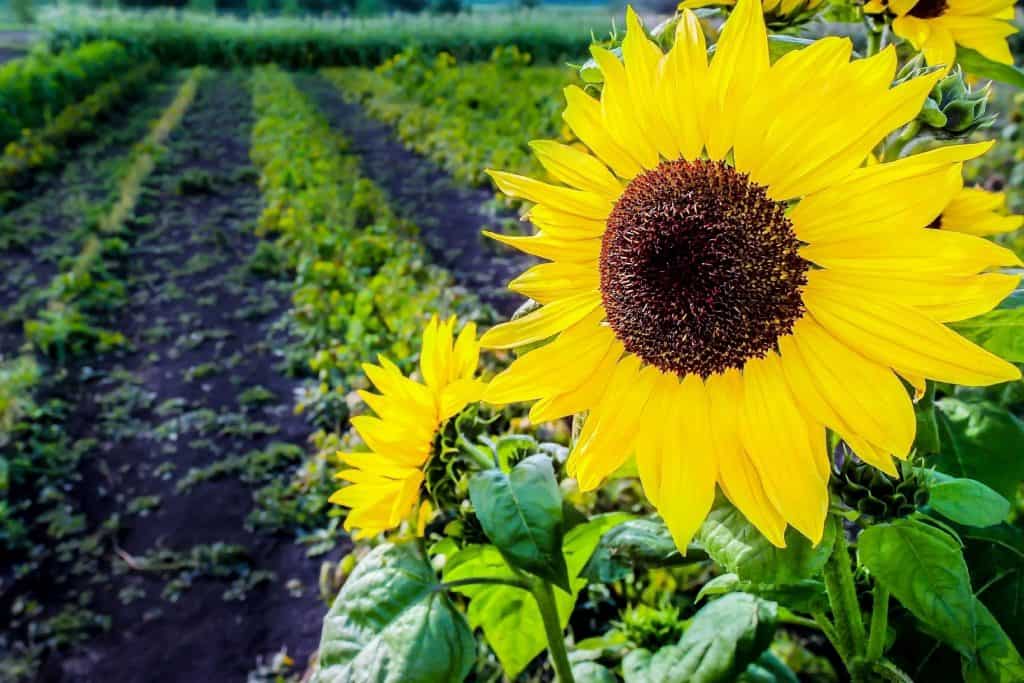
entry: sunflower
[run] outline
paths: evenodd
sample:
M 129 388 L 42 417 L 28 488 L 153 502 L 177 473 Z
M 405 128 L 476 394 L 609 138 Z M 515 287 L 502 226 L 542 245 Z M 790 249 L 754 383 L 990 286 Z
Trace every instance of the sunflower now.
M 929 64 L 950 67 L 955 63 L 958 44 L 976 51 L 991 60 L 1006 64 L 1014 64 L 1006 38 L 1017 31 L 1013 24 L 1015 0 L 869 0 L 863 10 L 868 13 L 890 12 L 895 15 L 892 25 L 894 32 L 923 52 Z
M 535 236 L 490 236 L 550 262 L 531 267 L 509 286 L 542 304 L 536 311 L 488 330 L 480 344 L 499 349 L 547 343 L 522 355 L 490 383 L 483 399 L 496 404 L 536 400 L 529 413 L 535 422 L 588 413 L 566 467 L 585 491 L 594 488 L 635 454 L 642 485 L 683 549 L 712 506 L 716 483 L 737 508 L 775 544 L 782 547 L 787 523 L 815 542 L 821 539 L 829 501 L 825 426 L 842 436 L 862 460 L 895 475 L 894 457 L 907 457 L 916 432 L 912 402 L 900 376 L 919 388 L 926 377 L 968 385 L 988 385 L 1020 377 L 1016 367 L 961 338 L 942 323 L 989 311 L 1014 288 L 1018 278 L 984 271 L 992 266 L 1021 265 L 1013 253 L 983 238 L 927 228 L 962 187 L 962 162 L 988 150 L 990 143 L 950 146 L 889 163 L 862 165 L 869 153 L 887 134 L 914 119 L 939 76 L 932 72 L 890 88 L 897 65 L 894 48 L 852 63 L 849 39 L 825 38 L 769 64 L 765 23 L 757 0 L 740 0 L 725 24 L 711 64 L 696 15 L 683 10 L 673 49 L 666 55 L 648 39 L 634 11 L 628 10 L 623 59 L 597 46 L 591 50 L 605 77 L 600 100 L 570 85 L 563 117 L 592 154 L 548 140 L 531 143 L 542 164 L 561 185 L 491 170 L 501 191 L 536 204 L 526 215 L 540 230 Z
M 1010 232 L 1019 229 L 1024 223 L 1024 216 L 1006 214 L 1006 193 L 988 191 L 983 188 L 971 187 L 962 189 L 951 201 L 936 221 L 934 227 L 980 236 L 988 236 Z
M 405 377 L 395 364 L 380 356 L 378 365 L 366 364 L 362 367 L 380 394 L 361 390 L 360 395 L 377 416 L 360 416 L 352 419 L 352 425 L 371 451 L 343 453 L 338 455 L 349 468 L 338 473 L 337 477 L 350 483 L 330 496 L 330 502 L 351 508 L 344 524 L 347 530 L 360 529 L 357 538 L 370 537 L 395 527 L 415 514 L 424 478 L 424 469 L 432 453 L 435 435 L 443 424 L 481 396 L 484 385 L 474 378 L 480 350 L 474 322 L 467 324 L 453 343 L 456 318 L 441 323 L 435 315 L 424 330 L 419 364 L 423 383 Z M 420 534 L 430 508 L 425 502 L 414 522 Z

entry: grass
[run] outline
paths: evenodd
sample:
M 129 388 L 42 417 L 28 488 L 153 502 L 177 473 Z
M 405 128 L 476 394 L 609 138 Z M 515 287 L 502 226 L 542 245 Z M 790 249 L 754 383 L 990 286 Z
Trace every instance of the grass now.
M 76 45 L 103 37 L 116 40 L 136 50 L 153 52 L 164 64 L 225 66 L 276 63 L 283 67 L 304 68 L 327 66 L 376 65 L 414 44 L 429 54 L 447 50 L 460 60 L 487 59 L 495 47 L 514 45 L 531 53 L 538 62 L 553 63 L 578 58 L 586 52 L 592 33 L 601 37 L 611 29 L 611 18 L 606 10 L 567 8 L 473 12 L 453 16 L 417 15 L 394 15 L 365 18 L 256 18 L 245 20 L 233 17 L 172 11 L 91 10 L 79 7 L 50 10 L 41 14 L 40 25 L 54 48 Z

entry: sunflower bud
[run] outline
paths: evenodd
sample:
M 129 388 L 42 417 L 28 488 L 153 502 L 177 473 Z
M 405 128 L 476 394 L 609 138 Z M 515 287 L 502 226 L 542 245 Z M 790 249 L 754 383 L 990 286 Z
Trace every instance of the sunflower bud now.
M 873 466 L 847 455 L 837 467 L 833 481 L 833 489 L 847 506 L 880 521 L 904 517 L 910 514 L 926 503 L 928 498 L 927 484 L 909 463 L 901 463 L 903 478 L 890 477 Z
M 768 28 L 776 31 L 798 25 L 807 21 L 814 17 L 824 4 L 824 0 L 762 0 L 762 5 L 765 21 Z M 736 4 L 736 0 L 683 0 L 678 6 L 678 10 L 708 7 L 731 7 Z
M 990 92 L 988 85 L 979 90 L 972 90 L 961 68 L 958 65 L 936 84 L 917 119 L 923 129 L 938 137 L 954 138 L 965 137 L 976 130 L 991 126 L 997 118 L 994 114 L 986 114 Z M 902 82 L 933 70 L 926 67 L 922 56 L 918 55 L 901 70 L 897 78 L 897 82 Z

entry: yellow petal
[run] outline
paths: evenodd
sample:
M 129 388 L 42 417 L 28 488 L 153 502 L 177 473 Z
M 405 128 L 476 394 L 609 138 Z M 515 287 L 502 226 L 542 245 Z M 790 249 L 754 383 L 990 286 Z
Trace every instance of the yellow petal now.
M 571 85 L 564 90 L 568 106 L 563 113 L 563 118 L 576 136 L 620 177 L 626 179 L 631 179 L 641 170 L 641 166 L 627 150 L 623 149 L 606 128 L 603 119 L 600 102 L 588 95 L 577 86 Z
M 810 312 L 822 326 L 852 349 L 901 373 L 972 386 L 984 386 L 1020 378 L 1020 372 L 1016 367 L 966 340 L 944 326 L 912 308 L 895 304 L 872 294 L 824 286 L 811 277 L 804 293 L 804 300 Z
M 1018 276 L 994 273 L 978 275 L 956 276 L 893 272 L 859 272 L 855 273 L 833 270 L 821 270 L 812 276 L 824 286 L 844 288 L 855 291 L 867 291 L 900 305 L 911 306 L 939 322 L 951 322 L 968 319 L 992 310 L 1016 288 L 1020 280 Z
M 661 375 L 655 382 L 654 392 L 660 394 L 650 399 L 642 430 L 659 436 L 654 441 L 641 439 L 637 446 L 637 462 L 642 483 L 668 527 L 678 548 L 684 551 L 706 517 L 714 501 L 717 469 L 710 425 L 708 400 L 703 381 L 697 375 L 690 375 L 681 383 L 672 375 Z
M 709 400 L 710 419 L 719 474 L 718 479 L 723 492 L 736 508 L 776 547 L 785 547 L 786 522 L 765 493 L 759 473 L 743 449 L 739 433 L 739 412 L 743 404 L 742 379 L 739 371 L 729 370 L 724 373 L 710 376 L 706 383 Z
M 567 462 L 567 472 L 577 479 L 582 491 L 592 490 L 617 469 L 632 455 L 641 417 L 655 384 L 658 371 L 652 367 L 640 369 L 640 360 L 634 356 L 627 356 L 618 363 L 604 395 L 587 417 L 579 438 Z
M 740 423 L 741 439 L 745 449 L 758 471 L 768 497 L 784 518 L 806 537 L 816 544 L 822 539 L 829 502 L 827 483 L 828 460 L 823 429 L 806 417 L 794 400 L 788 388 L 777 356 L 771 352 L 766 358 L 748 361 L 743 371 L 744 399 Z
M 615 201 L 622 192 L 622 185 L 599 159 L 575 147 L 548 140 L 530 142 L 531 147 L 542 164 L 555 178 L 571 186 Z
M 884 164 L 878 164 L 857 169 L 839 184 L 822 190 L 804 198 L 791 212 L 790 217 L 799 238 L 806 242 L 836 240 L 883 235 L 898 230 L 928 227 L 959 192 L 962 185 L 960 162 L 979 156 L 992 147 L 990 142 L 970 145 L 954 145 Z
M 705 141 L 705 123 L 703 119 L 707 107 L 708 69 L 705 39 L 699 20 L 693 12 L 685 8 L 680 15 L 676 30 L 675 42 L 671 50 L 660 62 L 657 93 L 667 132 L 675 137 L 675 145 L 683 158 L 692 160 L 700 157 Z
M 600 239 L 590 239 L 572 240 L 560 239 L 541 232 L 531 236 L 511 236 L 484 230 L 483 234 L 490 238 L 508 245 L 522 252 L 550 260 L 578 263 L 594 263 L 599 259 L 602 243 Z
M 723 159 L 733 145 L 735 133 L 739 125 L 739 113 L 769 67 L 767 33 L 759 0 L 739 0 L 723 27 L 709 71 L 709 80 L 715 89 L 708 103 L 707 119 L 709 123 L 707 138 L 707 152 L 712 160 Z
M 942 213 L 940 227 L 945 230 L 950 230 L 980 236 L 995 235 L 1019 229 L 1024 222 L 1024 216 L 1015 215 L 1011 216 L 1002 215 L 1006 202 L 1005 193 L 989 192 L 981 188 L 965 188 L 954 197 Z
M 487 348 L 509 348 L 544 340 L 566 329 L 583 319 L 601 304 L 600 294 L 584 293 L 547 304 L 519 319 L 497 325 L 486 332 L 480 340 L 481 346 Z
M 560 334 L 556 340 L 521 356 L 489 383 L 483 399 L 492 404 L 503 404 L 526 401 L 564 392 L 576 388 L 590 375 L 605 356 L 615 340 L 614 334 L 608 327 L 600 325 L 604 312 L 599 309 Z
M 552 206 L 566 212 L 575 214 L 587 219 L 604 220 L 611 211 L 612 203 L 608 198 L 586 191 L 557 186 L 519 175 L 491 170 L 488 173 L 502 192 L 510 196 L 522 198 L 539 204 Z
M 779 340 L 783 369 L 793 394 L 806 412 L 841 435 L 861 458 L 871 462 L 874 449 L 857 447 L 864 442 L 881 447 L 885 459 L 874 464 L 895 475 L 895 470 L 888 454 L 906 459 L 914 439 L 916 424 L 912 403 L 906 390 L 892 371 L 851 350 L 829 334 L 813 318 L 805 317 L 794 326 L 793 334 Z
M 532 267 L 508 284 L 509 289 L 541 303 L 548 303 L 554 300 L 581 293 L 598 291 L 600 271 L 594 266 L 575 263 L 556 263 L 543 263 Z
M 832 242 L 817 242 L 801 249 L 800 254 L 806 259 L 823 267 L 852 272 L 876 272 L 954 275 L 971 275 L 990 267 L 1022 265 L 1018 257 L 1009 250 L 985 239 L 959 233 L 929 229 L 913 229 L 891 234 L 888 239 L 858 238 Z
M 672 159 L 679 157 L 679 149 L 662 114 L 660 106 L 655 93 L 659 64 L 663 56 L 661 49 L 648 38 L 638 16 L 631 6 L 627 6 L 627 31 L 621 47 L 627 80 L 630 106 L 645 138 L 661 156 Z
M 533 405 L 529 414 L 530 420 L 535 423 L 541 423 L 583 412 L 596 406 L 605 392 L 613 372 L 624 352 L 621 342 L 614 339 L 606 354 L 579 385 L 562 393 L 542 399 Z

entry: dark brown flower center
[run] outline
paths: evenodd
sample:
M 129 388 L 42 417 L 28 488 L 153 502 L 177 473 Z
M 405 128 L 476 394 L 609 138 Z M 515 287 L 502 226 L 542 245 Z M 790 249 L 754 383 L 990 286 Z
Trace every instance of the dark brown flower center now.
M 938 17 L 942 15 L 948 7 L 947 0 L 919 0 L 915 6 L 909 12 L 910 15 L 922 19 L 930 19 Z
M 706 377 L 729 368 L 741 368 L 748 359 L 764 356 L 804 313 L 801 291 L 809 264 L 797 254 L 800 244 L 781 204 L 768 197 L 764 188 L 723 162 L 677 160 L 665 162 L 635 178 L 627 187 L 608 218 L 600 260 L 601 291 L 608 322 L 628 351 L 664 371 L 683 376 L 693 373 Z

